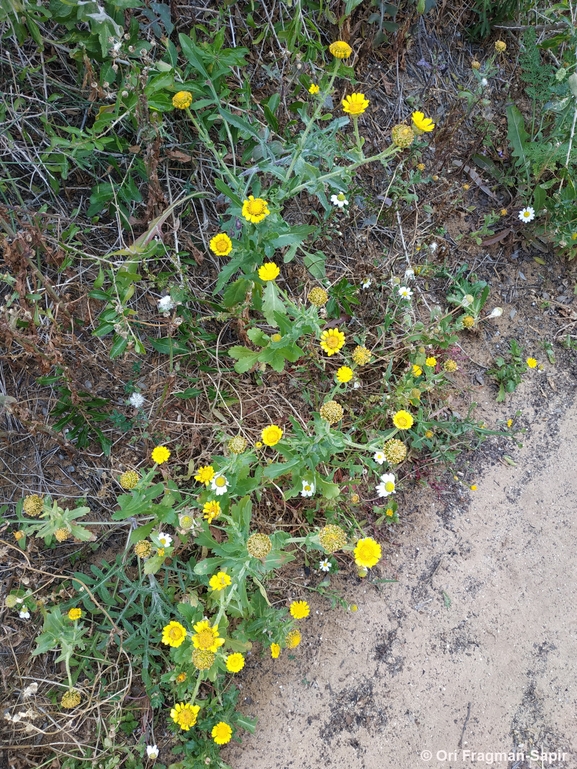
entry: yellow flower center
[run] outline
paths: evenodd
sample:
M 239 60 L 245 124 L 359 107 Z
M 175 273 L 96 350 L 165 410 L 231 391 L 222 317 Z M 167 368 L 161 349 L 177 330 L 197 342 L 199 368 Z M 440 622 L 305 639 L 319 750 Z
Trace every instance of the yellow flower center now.
M 394 483 L 389 481 L 389 482 L 386 483 L 385 486 L 386 491 L 390 492 L 394 491 L 395 487 L 395 485 Z
M 177 641 L 181 639 L 182 637 L 182 630 L 178 627 L 172 627 L 169 632 L 169 636 L 171 640 Z
M 209 649 L 213 646 L 214 642 L 214 635 L 211 629 L 203 629 L 197 636 L 197 641 L 201 649 Z
M 329 348 L 334 349 L 338 348 L 339 344 L 339 340 L 337 336 L 335 335 L 331 335 L 326 338 L 326 343 Z
M 257 198 L 258 199 L 249 200 L 247 208 L 250 214 L 255 216 L 259 216 L 265 212 L 266 203 L 262 200 Z
M 222 476 L 215 478 L 215 484 L 216 486 L 221 488 L 225 486 L 226 486 L 226 479 Z
M 196 714 L 192 710 L 187 708 L 180 711 L 178 715 L 179 717 L 179 725 L 190 728 L 195 725 L 196 721 Z

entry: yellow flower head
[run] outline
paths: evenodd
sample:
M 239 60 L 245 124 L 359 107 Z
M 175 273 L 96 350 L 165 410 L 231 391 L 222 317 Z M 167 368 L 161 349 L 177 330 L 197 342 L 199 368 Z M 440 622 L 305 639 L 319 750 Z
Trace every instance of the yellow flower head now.
M 231 584 L 232 581 L 230 576 L 225 572 L 221 571 L 214 575 L 210 578 L 209 583 L 210 588 L 214 591 L 220 591 L 224 589 Z
M 332 55 L 336 58 L 341 59 L 345 59 L 350 57 L 352 53 L 352 49 L 346 42 L 342 41 L 335 41 L 329 46 L 329 50 Z
M 462 321 L 463 328 L 472 328 L 475 324 L 475 320 L 473 316 L 467 315 L 466 316 L 462 316 L 461 322 Z
M 273 281 L 277 278 L 280 273 L 279 267 L 273 262 L 267 262 L 260 267 L 258 271 L 259 278 L 264 281 Z
M 239 435 L 237 435 L 229 440 L 227 446 L 230 453 L 237 455 L 244 453 L 248 445 L 248 444 L 245 438 Z
M 536 368 L 538 364 L 538 362 L 535 358 L 529 357 L 526 361 L 527 366 L 532 369 Z
M 61 699 L 61 706 L 64 708 L 70 709 L 75 707 L 80 704 L 81 700 L 81 694 L 76 690 L 72 689 L 66 692 L 65 692 Z
M 162 643 L 170 646 L 174 648 L 178 648 L 183 643 L 186 638 L 187 632 L 183 625 L 176 621 L 172 621 L 163 628 Z
M 267 201 L 261 198 L 255 198 L 251 195 L 243 202 L 242 211 L 243 217 L 250 222 L 257 224 L 264 220 L 270 213 L 268 206 Z
M 57 529 L 54 535 L 57 541 L 59 542 L 63 542 L 69 539 L 70 537 L 70 532 L 65 528 L 61 528 Z
M 166 447 L 161 445 L 154 448 L 151 455 L 152 461 L 159 465 L 162 464 L 168 460 L 171 455 L 170 450 Z
M 349 382 L 353 378 L 354 374 L 353 370 L 347 366 L 343 366 L 338 369 L 336 373 L 336 377 L 337 381 L 341 383 L 345 383 Z
M 175 681 L 178 683 L 182 683 L 187 680 L 187 673 L 183 671 L 176 676 Z
M 224 638 L 219 637 L 218 632 L 218 627 L 211 627 L 209 620 L 202 620 L 194 625 L 195 634 L 192 639 L 194 648 L 206 650 L 216 653 L 221 645 L 225 642 Z
M 221 721 L 214 726 L 211 732 L 211 736 L 216 744 L 221 745 L 227 744 L 231 740 L 232 734 L 232 728 L 226 723 Z
M 286 646 L 289 648 L 296 648 L 300 643 L 302 639 L 301 632 L 297 629 L 293 629 L 289 631 L 286 637 Z
M 323 350 L 330 356 L 338 352 L 345 344 L 345 335 L 336 328 L 326 330 L 321 333 L 320 345 Z
M 425 433 L 425 437 L 429 439 L 433 438 L 434 436 L 434 432 L 430 430 L 427 430 Z
M 481 63 L 477 60 L 475 59 L 471 61 L 471 67 L 475 70 L 479 70 L 481 67 Z
M 305 601 L 293 601 L 290 606 L 290 613 L 293 618 L 298 619 L 303 619 L 309 616 L 310 612 L 309 604 Z
M 250 536 L 247 541 L 247 552 L 253 557 L 261 559 L 265 558 L 272 551 L 272 542 L 269 536 L 265 534 L 257 532 Z
M 383 453 L 387 461 L 391 464 L 398 464 L 406 458 L 408 451 L 404 443 L 398 439 L 393 438 L 385 442 L 383 449 Z
M 501 40 L 497 40 L 494 45 L 496 53 L 503 53 L 507 50 L 507 46 L 505 42 Z
M 151 556 L 152 550 L 152 544 L 147 540 L 141 540 L 135 544 L 134 549 L 135 555 L 139 558 L 145 559 Z
M 123 489 L 127 490 L 131 490 L 135 488 L 139 480 L 139 476 L 137 472 L 133 471 L 126 471 L 120 475 L 119 479 L 119 483 Z
M 233 673 L 237 673 L 242 670 L 245 664 L 245 660 L 244 656 L 240 653 L 234 653 L 229 655 L 226 659 L 226 667 L 228 671 Z
M 212 666 L 216 658 L 216 654 L 210 651 L 202 649 L 194 649 L 192 656 L 192 663 L 197 670 L 209 670 Z
M 427 358 L 425 361 L 425 365 L 428 367 L 432 368 L 436 367 L 437 363 L 437 361 L 435 357 L 432 356 Z
M 331 554 L 343 548 L 347 543 L 347 536 L 343 529 L 337 525 L 333 524 L 328 524 L 320 530 L 318 536 L 319 542 L 325 552 Z
M 283 435 L 283 431 L 278 425 L 271 424 L 263 429 L 261 433 L 262 442 L 267 446 L 272 447 L 276 445 L 281 439 Z
M 187 731 L 196 724 L 198 714 L 200 710 L 199 706 L 188 703 L 178 703 L 170 712 L 170 716 L 172 719 L 182 730 Z
M 411 414 L 404 410 L 400 410 L 394 414 L 393 418 L 393 422 L 397 429 L 402 430 L 407 430 L 411 428 L 414 422 L 414 420 Z
M 321 417 L 331 425 L 337 424 L 344 416 L 344 411 L 341 405 L 337 401 L 331 400 L 322 405 L 319 411 Z
M 82 610 L 79 608 L 71 608 L 68 613 L 68 617 L 71 621 L 75 621 L 81 618 L 82 614 Z
M 44 502 L 43 497 L 33 494 L 25 497 L 23 504 L 23 510 L 28 516 L 35 517 L 39 516 L 43 509 Z
M 455 360 L 449 359 L 444 362 L 443 368 L 446 372 L 451 373 L 456 372 L 458 369 L 458 365 Z
M 172 99 L 172 103 L 175 108 L 183 110 L 188 108 L 191 104 L 193 99 L 191 93 L 187 91 L 179 91 L 174 95 Z
M 412 372 L 413 376 L 417 377 L 421 376 L 423 372 L 421 367 L 417 364 L 413 364 L 412 367 Z
M 320 89 L 320 88 L 317 84 L 311 83 L 311 84 L 308 89 L 308 92 L 312 95 L 319 93 Z
M 307 298 L 312 304 L 318 307 L 323 307 L 327 302 L 329 297 L 327 292 L 323 289 L 319 287 L 314 287 L 309 293 Z
M 213 520 L 219 516 L 221 512 L 221 507 L 219 502 L 215 500 L 206 502 L 203 506 L 203 514 L 208 523 L 211 524 Z
M 342 101 L 343 112 L 355 117 L 363 114 L 369 105 L 369 100 L 366 99 L 364 94 L 360 93 L 353 93 L 345 97 Z
M 215 469 L 210 465 L 208 466 L 201 466 L 197 471 L 197 473 L 194 477 L 196 481 L 205 485 L 207 487 L 215 476 Z
M 366 347 L 362 346 L 358 346 L 353 350 L 352 357 L 353 360 L 357 365 L 362 366 L 368 364 L 372 358 L 372 354 Z
M 280 645 L 276 643 L 272 643 L 270 646 L 271 658 L 276 659 L 280 656 L 281 650 L 281 649 Z
M 431 132 L 435 128 L 435 124 L 433 122 L 430 118 L 425 117 L 424 113 L 418 111 L 412 112 L 412 118 L 413 124 L 417 132 L 420 133 Z
M 219 233 L 210 240 L 209 246 L 215 255 L 223 257 L 231 253 L 233 249 L 232 242 L 229 236 L 225 233 Z
M 271 336 L 271 341 L 277 343 L 275 342 L 280 342 L 282 339 L 282 335 L 278 333 L 276 333 Z
M 381 546 L 372 538 L 368 537 L 357 541 L 354 552 L 355 561 L 356 565 L 365 568 L 371 568 L 381 559 Z
M 394 145 L 402 149 L 408 148 L 412 144 L 415 139 L 415 134 L 410 126 L 401 123 L 394 126 L 391 132 L 391 137 Z

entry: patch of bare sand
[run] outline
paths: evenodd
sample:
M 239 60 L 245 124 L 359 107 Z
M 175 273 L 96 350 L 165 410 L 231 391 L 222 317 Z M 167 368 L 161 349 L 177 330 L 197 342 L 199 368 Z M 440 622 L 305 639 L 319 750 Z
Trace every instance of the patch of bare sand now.
M 344 586 L 346 597 L 360 606 L 358 612 L 326 611 L 326 602 L 313 595 L 311 616 L 305 622 L 303 643 L 289 660 L 286 650 L 277 662 L 253 655 L 242 678 L 241 710 L 260 719 L 255 736 L 244 737 L 242 746 L 231 745 L 223 756 L 235 769 L 320 769 L 324 767 L 370 769 L 393 766 L 399 769 L 461 769 L 491 765 L 503 769 L 534 769 L 542 764 L 522 757 L 533 751 L 566 755 L 543 762 L 543 767 L 577 768 L 577 602 L 574 585 L 577 536 L 577 433 L 577 402 L 572 395 L 547 401 L 543 394 L 533 404 L 527 388 L 513 398 L 533 426 L 522 449 L 507 449 L 517 466 L 499 462 L 484 470 L 469 503 L 448 502 L 430 493 L 398 532 L 399 547 L 388 546 L 381 577 L 397 576 L 396 584 Z M 489 753 L 518 754 L 491 763 Z M 422 751 L 430 751 L 431 760 L 421 757 Z M 485 754 L 474 759 L 466 751 Z

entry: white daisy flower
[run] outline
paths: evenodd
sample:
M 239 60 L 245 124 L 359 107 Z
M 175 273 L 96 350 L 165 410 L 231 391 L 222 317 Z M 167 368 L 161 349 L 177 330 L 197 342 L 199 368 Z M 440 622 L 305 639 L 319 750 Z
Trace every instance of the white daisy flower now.
M 154 761 L 158 758 L 159 752 L 159 751 L 156 745 L 147 745 L 146 748 L 147 756 L 150 760 Z
M 163 548 L 167 548 L 171 546 L 172 540 L 173 542 L 172 537 L 168 534 L 163 532 L 159 532 L 158 536 L 158 540 L 160 544 Z
M 371 286 L 372 282 L 371 278 L 367 278 L 361 282 L 361 288 L 363 289 L 367 289 Z
M 171 311 L 176 305 L 172 298 L 168 295 L 161 298 L 158 302 L 158 306 L 159 312 L 163 313 L 167 313 Z
M 211 489 L 216 493 L 217 497 L 226 493 L 228 488 L 228 482 L 225 476 L 221 474 L 216 474 L 211 482 Z
M 304 480 L 302 482 L 302 486 L 301 497 L 312 497 L 315 492 L 315 486 L 313 482 Z
M 528 222 L 532 221 L 535 217 L 535 212 L 534 208 L 530 207 L 526 207 L 519 212 L 518 217 L 522 222 Z
M 129 400 L 129 404 L 135 408 L 140 408 L 144 404 L 145 400 L 143 396 L 139 393 L 135 392 L 130 395 Z
M 488 86 L 488 82 L 487 78 L 482 78 L 480 82 L 480 83 L 482 87 L 486 87 Z
M 378 463 L 379 465 L 382 464 L 386 461 L 386 457 L 383 451 L 377 451 L 374 455 L 373 457 L 374 461 Z
M 350 203 L 345 197 L 343 193 L 333 194 L 331 197 L 331 203 L 340 209 L 342 209 Z
M 23 608 L 19 613 L 19 617 L 22 619 L 29 619 L 31 615 L 27 608 Z
M 399 287 L 398 292 L 400 296 L 406 299 L 410 299 L 413 295 L 413 291 L 409 288 L 404 286 L 400 286 L 402 287 Z
M 331 569 L 331 564 L 329 560 L 325 559 L 320 561 L 319 566 L 319 570 L 325 572 L 329 572 Z
M 395 476 L 391 473 L 383 474 L 380 478 L 381 482 L 376 488 L 379 497 L 386 497 L 391 494 L 395 492 Z
M 466 294 L 461 301 L 461 305 L 465 308 L 470 306 L 474 301 L 474 296 L 470 294 Z
M 404 273 L 404 277 L 406 281 L 410 281 L 414 279 L 415 275 L 415 271 L 411 268 L 407 268 Z

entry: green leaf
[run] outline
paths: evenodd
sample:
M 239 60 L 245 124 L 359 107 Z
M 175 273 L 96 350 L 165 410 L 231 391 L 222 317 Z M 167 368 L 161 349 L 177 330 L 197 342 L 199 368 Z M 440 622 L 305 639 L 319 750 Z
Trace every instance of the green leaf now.
M 526 131 L 522 114 L 516 105 L 512 104 L 507 107 L 508 133 L 508 138 L 513 148 L 513 156 L 517 158 L 519 166 L 523 167 L 528 175 L 529 169 L 529 162 L 526 156 L 525 150 L 529 137 Z
M 242 132 L 244 138 L 252 137 L 258 139 L 259 137 L 258 131 L 247 121 L 231 112 L 219 106 L 218 112 L 225 121 L 237 128 Z
M 236 373 L 245 373 L 252 369 L 252 368 L 258 361 L 260 353 L 253 351 L 248 348 L 241 346 L 234 346 L 228 350 L 229 357 L 230 356 L 238 361 L 234 366 Z
M 118 357 L 124 353 L 127 347 L 128 343 L 128 339 L 123 337 L 119 335 L 115 335 L 114 341 L 109 354 L 110 358 L 114 359 Z
M 234 192 L 220 179 L 216 178 L 214 182 L 215 187 L 223 194 L 227 197 L 241 209 L 243 202 L 239 196 Z
M 274 281 L 267 281 L 263 294 L 263 313 L 269 325 L 276 328 L 278 324 L 275 317 L 275 312 L 286 316 L 286 308 L 281 298 L 277 287 Z
M 161 556 L 157 555 L 150 558 L 145 561 L 143 570 L 146 575 L 154 574 L 161 568 L 165 560 L 166 556 Z
M 325 255 L 321 250 L 314 253 L 305 252 L 304 261 L 305 265 L 313 277 L 319 280 L 326 277 L 326 259 Z
M 179 39 L 184 55 L 193 68 L 203 76 L 207 80 L 211 79 L 206 69 L 202 60 L 200 50 L 188 35 L 179 34 Z
M 234 306 L 244 300 L 250 285 L 252 282 L 245 278 L 240 278 L 231 284 L 230 284 L 224 292 L 222 303 L 224 307 L 229 308 Z
M 270 337 L 258 328 L 252 328 L 247 331 L 247 335 L 252 342 L 256 345 L 260 347 L 266 347 L 270 342 Z

